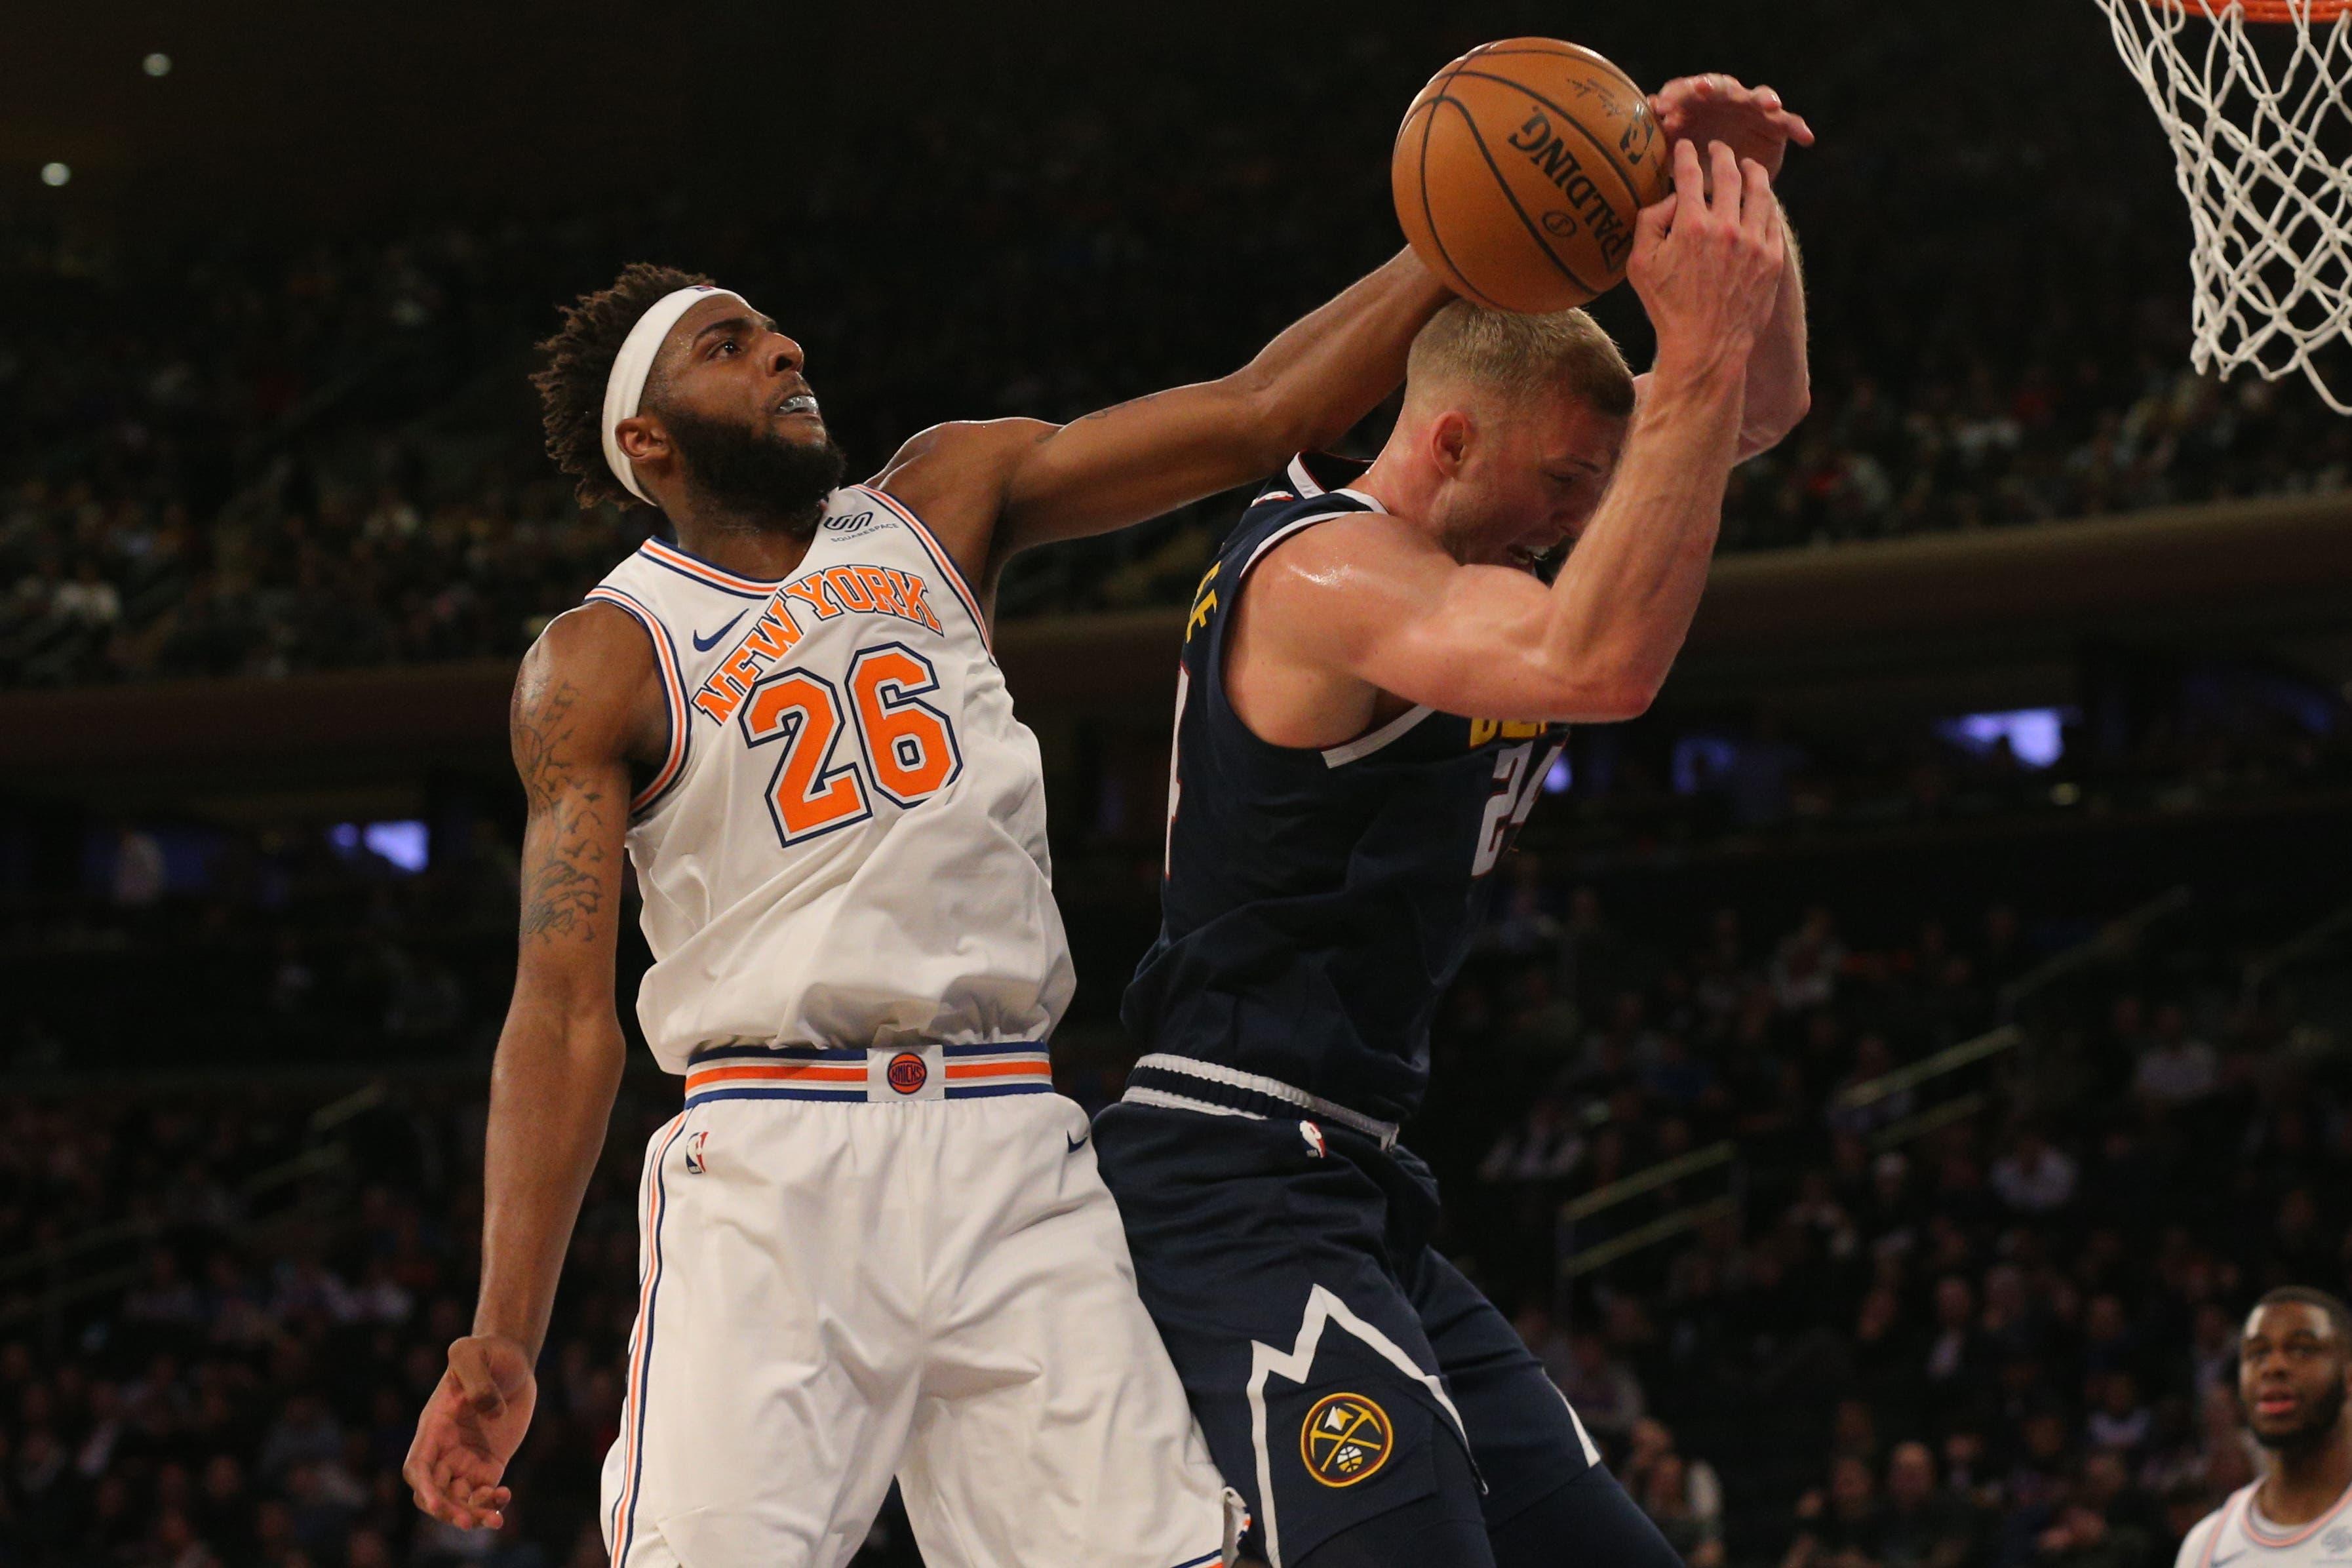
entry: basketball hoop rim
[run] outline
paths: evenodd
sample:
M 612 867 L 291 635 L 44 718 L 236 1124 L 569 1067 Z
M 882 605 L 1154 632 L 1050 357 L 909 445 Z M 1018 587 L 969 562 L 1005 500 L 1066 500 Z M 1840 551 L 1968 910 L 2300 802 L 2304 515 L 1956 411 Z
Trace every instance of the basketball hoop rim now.
M 2352 0 L 2138 0 L 2146 8 L 2197 15 L 2217 22 L 2234 11 L 2249 23 L 2279 24 L 2333 22 L 2352 13 Z

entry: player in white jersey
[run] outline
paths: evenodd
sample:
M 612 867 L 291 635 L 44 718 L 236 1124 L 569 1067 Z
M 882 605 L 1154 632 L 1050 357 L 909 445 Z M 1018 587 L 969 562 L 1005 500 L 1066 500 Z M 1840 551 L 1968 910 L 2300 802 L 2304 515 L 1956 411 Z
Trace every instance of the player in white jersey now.
M 2267 1293 L 2246 1320 L 2240 1343 L 2239 1387 L 2249 1431 L 2270 1456 L 2266 1475 L 2238 1492 L 2190 1531 L 2180 1547 L 2176 1568 L 2222 1568 L 2244 1559 L 2244 1568 L 2343 1568 L 2352 1562 L 2352 1422 L 2347 1419 L 2347 1394 L 2352 1394 L 2352 1316 L 2342 1300 L 2321 1290 L 2289 1286 Z
M 1072 991 L 1071 963 L 1050 888 L 1039 750 L 1013 713 L 988 641 L 988 610 L 1003 561 L 1021 548 L 1128 525 L 1255 477 L 1295 450 L 1337 438 L 1401 380 L 1409 342 L 1446 296 L 1406 253 L 1291 328 L 1236 374 L 1124 404 L 1066 426 L 1018 419 L 942 426 L 913 437 L 870 484 L 848 487 L 796 343 L 734 292 L 642 264 L 568 312 L 540 374 L 550 450 L 591 502 L 635 498 L 660 509 L 677 542 L 650 542 L 540 638 L 518 678 L 510 729 L 528 802 L 518 984 L 492 1071 L 480 1303 L 420 1422 L 405 1470 L 420 1508 L 460 1526 L 496 1525 L 510 1498 L 501 1480 L 536 1400 L 533 1371 L 581 1195 L 602 1145 L 625 1051 L 613 992 L 623 852 L 635 863 L 653 957 L 638 1015 L 660 1064 L 686 1078 L 685 1110 L 648 1144 L 641 1197 L 641 1287 L 621 1432 L 605 1466 L 604 1523 L 615 1568 L 835 1568 L 855 1553 L 894 1473 L 933 1568 L 1199 1568 L 1224 1555 L 1234 1521 L 1158 1333 L 1138 1301 L 1125 1239 L 1077 1106 L 1052 1093 L 1045 1043 Z

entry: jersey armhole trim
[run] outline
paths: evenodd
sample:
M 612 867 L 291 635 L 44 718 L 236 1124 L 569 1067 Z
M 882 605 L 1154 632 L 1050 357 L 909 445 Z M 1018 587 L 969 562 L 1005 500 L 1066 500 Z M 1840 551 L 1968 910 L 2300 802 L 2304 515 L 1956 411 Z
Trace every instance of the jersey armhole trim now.
M 660 802 L 682 776 L 691 743 L 687 703 L 677 656 L 667 630 L 646 605 L 621 590 L 601 584 L 587 595 L 586 601 L 610 604 L 638 621 L 652 644 L 664 692 L 669 735 L 665 761 L 652 780 L 630 802 L 631 816 L 641 816 Z
M 1379 751 L 1402 737 L 1435 710 L 1426 705 L 1415 705 L 1387 723 L 1344 745 L 1323 750 L 1321 755 L 1328 768 L 1338 769 Z
M 2196 1555 L 2195 1568 L 2210 1568 L 2221 1537 L 2227 1531 L 2232 1511 L 2242 1507 L 2252 1489 L 2251 1486 L 2229 1496 L 2218 1510 L 2192 1529 L 2183 1543 L 2184 1549 L 2198 1531 L 2209 1523 L 2212 1527 Z
M 1337 769 L 1375 752 L 1404 735 L 1434 710 L 1420 704 L 1359 738 L 1333 748 L 1283 747 L 1256 735 L 1232 708 L 1231 694 L 1226 690 L 1223 666 L 1223 640 L 1233 612 L 1230 608 L 1221 620 L 1208 655 L 1217 665 L 1216 689 L 1227 711 L 1251 739 L 1275 751 L 1297 756 L 1312 752 L 1320 756 L 1328 769 Z M 1316 512 L 1286 521 L 1259 542 L 1243 563 L 1234 580 L 1234 606 L 1254 568 L 1269 551 L 1307 527 L 1343 517 L 1388 514 L 1374 500 L 1352 490 L 1341 492 L 1361 505 Z M 1309 485 L 1301 458 L 1293 458 L 1294 477 Z
M 918 542 L 943 574 L 971 616 L 985 648 L 993 658 L 992 639 L 977 595 L 965 574 L 934 534 L 911 508 L 872 485 L 855 486 L 907 522 Z
M 1245 580 L 1257 563 L 1268 552 L 1297 532 L 1310 526 L 1343 517 L 1364 515 L 1354 508 L 1339 508 L 1325 511 L 1318 511 L 1287 521 L 1258 542 L 1243 563 L 1235 577 L 1236 585 Z

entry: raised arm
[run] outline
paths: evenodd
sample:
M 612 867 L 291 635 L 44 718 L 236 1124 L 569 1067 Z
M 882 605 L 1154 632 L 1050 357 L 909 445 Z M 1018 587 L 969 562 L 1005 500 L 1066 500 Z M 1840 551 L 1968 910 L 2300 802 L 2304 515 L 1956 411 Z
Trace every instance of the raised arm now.
M 1744 462 L 1778 446 L 1811 410 L 1808 336 L 1801 258 L 1796 237 L 1782 213 L 1784 259 L 1772 314 L 1751 353 L 1742 389 L 1739 428 L 1733 462 Z M 1637 391 L 1644 395 L 1654 375 L 1654 371 L 1636 377 Z
M 642 751 L 647 723 L 664 724 L 649 643 L 620 610 L 594 604 L 557 619 L 523 661 L 512 701 L 509 739 L 527 797 L 517 982 L 493 1064 L 486 1142 L 482 1279 L 473 1333 L 450 1345 L 447 1368 L 423 1413 L 404 1471 L 421 1510 L 462 1528 L 497 1527 L 509 1497 L 501 1477 L 530 1421 L 536 1396 L 533 1371 L 582 1196 L 603 1147 L 625 1052 L 614 999 L 614 965 L 632 754 Z
M 1777 289 L 1783 255 L 1777 206 L 1760 165 L 1738 169 L 1718 146 L 1712 196 L 1701 195 L 1697 152 L 1686 142 L 1676 148 L 1677 195 L 1642 215 L 1630 275 L 1659 331 L 1657 367 L 1638 405 L 1614 479 L 1553 585 L 1507 567 L 1460 566 L 1422 531 L 1376 513 L 1324 523 L 1268 556 L 1251 592 L 1258 625 L 1270 630 L 1281 662 L 1328 671 L 1444 711 L 1520 720 L 1611 721 L 1642 712 L 1665 679 L 1702 592 L 1738 433 L 1743 384 Z
M 1807 321 L 1801 256 L 1794 229 L 1788 223 L 1784 210 L 1780 217 L 1785 256 L 1772 315 L 1752 353 L 1743 391 L 1741 428 L 1735 461 L 1744 461 L 1777 446 L 1809 414 L 1811 403 Z
M 967 567 L 992 568 L 1013 552 L 1035 544 L 1115 530 L 1263 476 L 1297 451 L 1336 441 L 1402 382 L 1408 349 L 1420 328 L 1451 297 L 1406 250 L 1282 332 L 1248 363 L 1227 376 L 1137 398 L 1062 426 L 1020 419 L 935 426 L 908 441 L 876 481 L 929 518 Z
M 1670 144 L 1686 140 L 1701 144 L 1722 140 L 1740 159 L 1757 161 L 1777 183 L 1789 144 L 1811 146 L 1815 138 L 1805 120 L 1787 110 L 1778 93 L 1767 85 L 1748 89 L 1731 77 L 1712 74 L 1671 80 L 1652 99 L 1653 106 Z M 1772 317 L 1758 340 L 1744 384 L 1741 423 L 1736 461 L 1744 461 L 1778 445 L 1810 411 L 1808 335 L 1801 264 L 1796 236 L 1783 211 L 1781 227 L 1786 254 Z

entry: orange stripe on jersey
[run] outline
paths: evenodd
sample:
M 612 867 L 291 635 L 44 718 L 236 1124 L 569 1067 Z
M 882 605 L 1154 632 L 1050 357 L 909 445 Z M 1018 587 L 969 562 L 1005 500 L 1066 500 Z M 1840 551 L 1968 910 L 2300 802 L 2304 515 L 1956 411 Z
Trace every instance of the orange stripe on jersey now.
M 2352 1501 L 2352 1487 L 2348 1487 L 2335 1505 L 2317 1518 L 2284 1535 L 2273 1535 L 2260 1528 L 2252 1507 L 2252 1492 L 2249 1489 L 2240 1521 L 2241 1527 L 2249 1539 L 2264 1548 L 2278 1549 L 2297 1545 L 2315 1535 L 2338 1517 Z M 2218 1542 L 2221 1531 L 2217 1530 L 2214 1540 Z
M 655 539 L 649 539 L 640 547 L 643 552 L 676 571 L 735 593 L 764 596 L 773 592 L 780 584 L 774 582 L 763 582 L 731 574 Z
M 688 711 L 683 681 L 675 649 L 666 627 L 647 606 L 622 590 L 601 584 L 585 595 L 589 601 L 609 603 L 639 621 L 653 646 L 669 718 L 669 745 L 663 765 L 646 786 L 630 800 L 631 813 L 643 812 L 675 781 L 686 762 L 688 742 Z
M 918 541 L 932 559 L 969 612 L 983 643 L 992 654 L 992 640 L 979 602 L 962 573 L 926 524 L 909 509 L 885 493 L 867 485 L 857 487 L 908 523 Z
M 1000 1062 L 949 1063 L 945 1068 L 945 1075 L 950 1080 L 1022 1076 L 1050 1077 L 1050 1068 L 1046 1061 L 1030 1060 Z
M 652 1309 L 661 1275 L 662 1163 L 686 1126 L 683 1113 L 672 1121 L 662 1143 L 646 1163 L 644 1178 L 645 1196 L 640 1214 L 645 1245 L 641 1266 L 642 1279 L 637 1328 L 633 1337 L 622 1428 L 625 1438 L 623 1485 L 614 1501 L 613 1536 L 615 1568 L 625 1568 L 634 1538 L 634 1524 L 640 1473 Z

